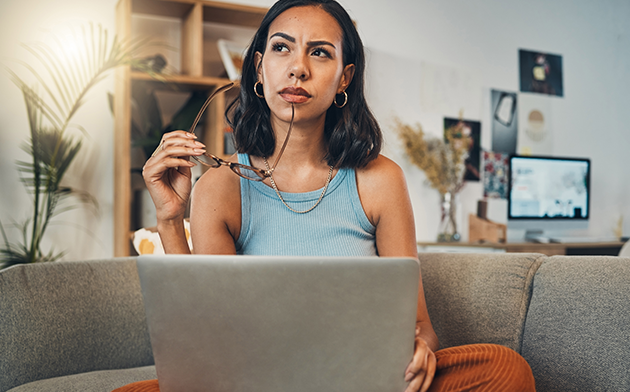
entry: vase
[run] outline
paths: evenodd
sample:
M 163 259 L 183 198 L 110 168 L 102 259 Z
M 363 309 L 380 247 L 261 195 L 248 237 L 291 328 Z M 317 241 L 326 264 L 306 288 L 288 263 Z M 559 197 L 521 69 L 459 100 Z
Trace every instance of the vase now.
M 460 240 L 461 236 L 457 230 L 456 213 L 456 194 L 454 193 L 448 192 L 441 195 L 441 217 L 437 240 L 439 242 L 456 242 Z

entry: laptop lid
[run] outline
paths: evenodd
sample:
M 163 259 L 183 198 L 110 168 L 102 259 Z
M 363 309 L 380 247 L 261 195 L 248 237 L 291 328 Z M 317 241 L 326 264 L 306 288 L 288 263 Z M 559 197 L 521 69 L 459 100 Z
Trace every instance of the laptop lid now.
M 351 258 L 179 255 L 139 256 L 137 262 L 154 358 L 161 392 L 188 391 L 255 391 L 259 392 L 332 391 L 401 391 L 405 389 L 404 372 L 413 354 L 419 272 L 418 262 L 412 258 L 387 258 L 369 257 Z

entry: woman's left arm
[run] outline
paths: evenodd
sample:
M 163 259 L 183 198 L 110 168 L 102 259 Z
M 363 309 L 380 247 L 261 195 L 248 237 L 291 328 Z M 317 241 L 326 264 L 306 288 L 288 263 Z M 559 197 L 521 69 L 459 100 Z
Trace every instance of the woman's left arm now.
M 380 156 L 364 168 L 357 170 L 357 184 L 362 205 L 368 218 L 376 228 L 376 245 L 379 256 L 386 257 L 412 257 L 417 258 L 417 250 L 414 217 L 404 174 L 397 164 L 385 157 Z M 426 391 L 433 379 L 436 362 L 434 352 L 439 348 L 438 340 L 430 321 L 426 305 L 421 275 L 419 277 L 418 303 L 417 314 L 415 348 L 414 356 L 405 373 L 405 379 L 410 382 L 407 391 Z

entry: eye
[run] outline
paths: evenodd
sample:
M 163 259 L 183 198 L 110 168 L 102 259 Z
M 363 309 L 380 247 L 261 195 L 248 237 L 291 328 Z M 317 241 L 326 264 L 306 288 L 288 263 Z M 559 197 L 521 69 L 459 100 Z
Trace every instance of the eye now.
M 272 44 L 272 50 L 276 52 L 284 52 L 288 51 L 288 47 L 285 43 L 279 42 L 277 42 Z
M 329 51 L 326 49 L 322 47 L 318 47 L 314 49 L 312 53 L 314 56 L 321 57 L 325 57 L 330 58 L 332 57 Z

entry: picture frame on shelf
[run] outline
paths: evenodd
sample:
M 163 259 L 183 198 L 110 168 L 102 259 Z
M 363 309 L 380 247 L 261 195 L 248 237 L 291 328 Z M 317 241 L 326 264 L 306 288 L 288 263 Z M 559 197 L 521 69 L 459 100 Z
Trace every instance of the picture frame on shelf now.
M 220 55 L 228 76 L 231 81 L 235 81 L 240 80 L 243 60 L 247 47 L 248 46 L 237 42 L 224 39 L 219 39 L 217 43 Z

